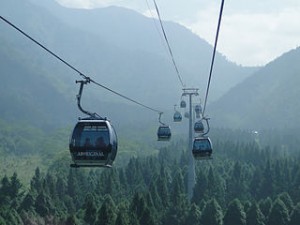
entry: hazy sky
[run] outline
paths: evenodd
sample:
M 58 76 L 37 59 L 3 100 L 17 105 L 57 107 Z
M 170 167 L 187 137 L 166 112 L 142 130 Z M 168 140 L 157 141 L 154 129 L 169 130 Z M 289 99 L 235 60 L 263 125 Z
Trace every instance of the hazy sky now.
M 300 46 L 300 28 L 299 24 L 300 18 L 300 0 L 225 0 L 224 10 L 218 45 L 218 50 L 230 60 L 243 65 L 263 65 L 291 49 Z M 191 29 L 192 31 L 212 44 L 214 40 L 216 29 L 218 16 L 221 0 L 156 0 L 163 20 L 169 20 L 177 22 Z M 103 7 L 111 5 L 117 5 L 133 9 L 146 15 L 150 15 L 148 5 L 153 11 L 153 0 L 56 0 L 64 6 L 82 8 L 90 8 Z

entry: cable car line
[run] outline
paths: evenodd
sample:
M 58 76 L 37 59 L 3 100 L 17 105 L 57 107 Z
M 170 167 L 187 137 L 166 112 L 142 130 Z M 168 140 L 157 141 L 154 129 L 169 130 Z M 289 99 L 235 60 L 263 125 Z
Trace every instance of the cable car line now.
M 67 66 L 76 72 L 86 80 L 88 80 L 98 86 L 116 95 L 136 104 L 149 110 L 158 113 L 162 113 L 162 112 L 158 110 L 141 103 L 118 92 L 94 80 L 87 76 L 79 70 L 63 59 L 52 51 L 36 40 L 28 34 L 6 19 L 4 17 L 0 16 L 1 19 L 15 29 L 33 42 L 39 46 L 47 52 L 56 58 Z
M 37 41 L 29 35 L 12 23 L 6 19 L 4 17 L 0 16 L 1 19 L 8 24 L 25 36 L 36 44 L 38 45 L 46 51 L 62 62 L 73 70 L 80 74 L 78 75 L 85 77 L 83 78 L 87 78 L 87 77 L 74 67 L 70 64 L 64 60 L 56 54 L 43 45 L 39 42 Z
M 174 66 L 176 72 L 179 80 L 181 84 L 182 87 L 186 87 L 185 86 L 180 75 L 179 71 L 174 58 L 172 50 L 167 37 L 163 24 L 161 18 L 157 3 L 155 2 L 157 1 L 153 0 L 155 7 L 156 11 L 160 24 L 163 34 L 165 40 L 167 44 L 170 56 L 171 56 L 172 62 Z
M 160 29 L 157 24 L 156 21 L 157 20 L 153 14 L 153 13 L 149 4 L 148 0 L 145 0 L 148 8 L 149 10 L 150 15 L 151 13 L 151 17 L 154 23 L 154 25 L 159 36 L 161 41 L 162 45 L 167 53 L 168 53 L 168 51 L 167 47 L 165 43 L 165 40 L 160 31 Z
M 205 112 L 207 101 L 209 91 L 211 80 L 212 74 L 214 63 L 216 51 L 218 40 L 220 27 L 221 25 L 222 13 L 223 15 L 224 0 L 222 0 L 220 9 L 218 23 L 215 39 L 213 53 L 211 63 L 210 69 L 208 82 L 207 87 L 205 98 L 203 109 L 203 114 L 205 117 Z
M 207 135 L 208 134 L 210 129 L 209 122 L 208 123 L 209 118 L 205 117 L 205 111 L 211 80 L 213 68 L 215 57 L 218 39 L 221 22 L 222 14 L 223 12 L 224 0 L 222 0 L 220 10 L 217 29 L 214 46 L 213 52 L 210 69 L 209 77 L 207 87 L 202 115 L 202 120 L 205 120 L 207 125 L 207 129 L 204 133 L 204 128 L 201 120 L 195 123 L 194 129 L 195 133 L 203 133 L 199 136 L 195 137 L 193 142 L 192 153 L 195 159 L 200 160 L 212 159 L 212 143 L 210 139 Z
M 159 127 L 157 131 L 157 135 L 158 141 L 168 141 L 170 140 L 172 135 L 170 126 L 167 125 L 161 121 L 161 117 L 163 113 L 161 113 L 163 112 L 159 113 L 159 122 L 161 125 Z
M 132 102 L 145 108 L 154 112 L 158 113 L 162 113 L 162 112 L 158 110 L 141 103 L 133 99 L 128 97 L 113 90 L 95 81 L 91 79 L 91 82 L 111 92 L 127 100 Z

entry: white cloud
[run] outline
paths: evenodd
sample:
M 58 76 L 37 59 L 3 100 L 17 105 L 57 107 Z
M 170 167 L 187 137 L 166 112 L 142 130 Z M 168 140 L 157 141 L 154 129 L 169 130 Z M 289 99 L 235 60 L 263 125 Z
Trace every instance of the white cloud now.
M 239 11 L 230 11 L 230 14 L 226 14 L 226 7 L 224 10 L 218 45 L 218 50 L 228 57 L 231 60 L 244 65 L 262 65 L 267 63 L 287 51 L 300 45 L 300 29 L 296 22 L 300 20 L 300 4 L 290 8 L 279 9 L 269 12 L 247 12 L 239 13 Z M 214 41 L 218 16 L 219 6 L 212 3 L 209 7 L 198 12 L 197 21 L 189 24 L 184 21 L 182 23 L 186 24 L 191 30 L 207 40 L 211 45 Z
M 145 3 L 141 3 L 141 1 L 137 0 L 55 0 L 59 3 L 64 6 L 74 8 L 94 8 L 105 7 L 113 5 L 121 6 L 134 9 L 136 10 L 140 10 L 140 5 L 145 5 Z
M 250 1 L 244 0 L 232 0 L 230 1 L 225 1 L 223 16 L 218 45 L 218 50 L 231 60 L 239 64 L 246 65 L 262 65 L 267 63 L 287 51 L 300 45 L 300 29 L 297 23 L 300 19 L 300 0 L 263 0 L 265 1 L 257 0 Z M 176 2 L 169 0 L 157 0 L 163 20 L 172 20 L 180 23 L 190 28 L 192 31 L 212 44 L 214 41 L 217 23 L 220 4 L 220 0 L 190 0 L 187 2 Z M 138 0 L 55 0 L 68 7 L 87 8 L 104 7 L 110 5 L 116 5 L 134 9 L 142 13 L 147 16 L 154 16 L 157 14 L 152 11 L 154 8 L 152 0 L 142 1 Z M 147 6 L 147 1 L 150 6 Z
M 89 9 L 87 8 L 92 8 L 92 5 L 90 1 L 82 0 L 56 0 L 58 3 L 66 7 L 75 8 L 84 8 Z

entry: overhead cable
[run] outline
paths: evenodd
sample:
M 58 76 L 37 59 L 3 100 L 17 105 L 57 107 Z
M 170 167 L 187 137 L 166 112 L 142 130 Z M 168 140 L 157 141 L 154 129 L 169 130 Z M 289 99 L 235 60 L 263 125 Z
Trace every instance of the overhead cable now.
M 47 52 L 56 58 L 70 68 L 86 79 L 88 79 L 93 83 L 98 86 L 99 86 L 116 95 L 145 108 L 152 111 L 160 114 L 162 112 L 158 110 L 141 103 L 118 92 L 92 79 L 88 76 L 83 73 L 79 70 L 66 61 L 49 49 L 39 42 L 29 35 L 12 23 L 6 19 L 4 17 L 0 16 L 1 19 L 19 32 L 29 39 L 42 48 Z
M 153 13 L 149 4 L 148 0 L 146 0 L 146 3 L 149 10 L 149 12 L 151 15 L 151 17 L 154 23 L 154 25 L 156 29 L 162 43 L 162 44 L 168 54 L 169 49 L 168 51 L 167 47 L 168 46 L 166 46 L 164 37 L 163 37 L 161 32 L 160 29 L 162 28 L 158 27 L 158 26 L 156 22 L 157 20 L 153 14 Z
M 205 115 L 205 111 L 207 102 L 208 96 L 211 80 L 213 69 L 215 57 L 217 46 L 219 34 L 219 32 L 221 24 L 222 14 L 223 14 L 224 0 L 222 0 L 220 9 L 218 23 L 215 39 L 214 45 L 212 58 L 211 63 L 210 69 L 208 82 L 206 92 L 204 104 L 203 111 L 203 115 Z
M 179 71 L 174 58 L 172 50 L 167 37 L 163 24 L 161 18 L 158 6 L 155 0 L 153 0 L 157 14 L 160 24 L 164 37 L 165 40 L 167 44 L 170 56 L 171 56 L 172 62 L 174 66 L 176 72 L 179 80 L 181 84 L 182 87 L 186 87 L 185 86 L 180 75 Z

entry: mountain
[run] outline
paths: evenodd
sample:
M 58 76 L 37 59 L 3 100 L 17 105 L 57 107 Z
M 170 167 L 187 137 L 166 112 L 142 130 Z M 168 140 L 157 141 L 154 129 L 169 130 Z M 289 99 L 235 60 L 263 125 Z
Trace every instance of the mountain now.
M 70 64 L 103 85 L 156 109 L 173 112 L 173 104 L 178 103 L 181 93 L 181 88 L 169 56 L 155 27 L 153 20 L 131 10 L 117 7 L 113 7 L 90 10 L 64 8 L 54 1 L 18 0 L 0 2 L 0 11 L 1 15 L 22 29 Z M 56 125 L 68 124 L 79 114 L 76 108 L 75 98 L 79 86 L 75 84 L 75 80 L 81 79 L 78 73 L 72 70 L 23 36 L 7 24 L 1 21 L 0 26 L 1 57 L 0 66 L 2 81 L 1 114 L 2 118 L 12 121 L 24 120 L 38 124 L 49 124 Z M 189 85 L 198 86 L 203 94 L 205 89 L 212 49 L 210 45 L 181 25 L 169 22 L 164 22 L 168 37 L 184 81 Z M 85 88 L 83 100 L 84 106 L 102 115 L 125 123 L 149 120 L 157 122 L 157 115 L 125 100 L 105 90 L 91 84 Z M 216 59 L 216 66 L 211 88 L 211 99 L 216 99 L 253 72 L 258 68 L 244 68 L 226 60 L 226 58 L 218 53 Z
M 300 128 L 300 119 L 299 115 L 300 107 L 299 94 L 300 96 L 300 90 L 299 86 L 300 82 L 300 67 L 299 63 L 300 57 L 300 47 L 288 52 L 271 62 L 238 85 L 209 107 L 209 112 L 214 121 L 214 125 L 220 127 L 231 127 L 251 129 L 275 128 L 279 129 L 296 128 Z
M 156 19 L 146 17 L 132 10 L 119 7 L 112 7 L 93 9 L 71 9 L 62 7 L 50 0 L 41 3 L 45 9 L 50 11 L 59 18 L 69 25 L 89 33 L 93 33 L 114 45 L 126 50 L 128 52 L 137 51 L 143 54 L 148 53 L 159 59 L 161 66 L 165 63 L 168 67 L 167 71 L 149 74 L 149 76 L 160 76 L 159 82 L 169 86 L 170 93 L 177 93 L 180 86 L 167 49 L 159 23 Z M 212 52 L 212 46 L 183 26 L 172 22 L 163 21 L 167 36 L 178 68 L 184 82 L 187 87 L 191 86 L 199 88 L 203 97 L 206 87 Z M 235 85 L 257 70 L 257 68 L 245 67 L 239 66 L 234 63 L 228 61 L 225 56 L 217 53 L 213 80 L 211 98 L 214 99 L 218 98 Z M 143 61 L 151 64 L 152 60 L 145 57 Z M 140 64 L 139 60 L 134 61 L 135 65 Z M 175 99 L 170 94 L 167 99 Z M 145 71 L 140 72 L 146 76 Z M 149 68 L 150 72 L 153 69 Z M 35 2 L 37 0 L 30 0 Z M 139 77 L 132 77 L 137 79 Z M 166 79 L 161 78 L 166 77 Z

